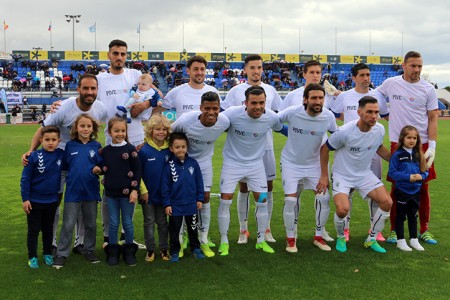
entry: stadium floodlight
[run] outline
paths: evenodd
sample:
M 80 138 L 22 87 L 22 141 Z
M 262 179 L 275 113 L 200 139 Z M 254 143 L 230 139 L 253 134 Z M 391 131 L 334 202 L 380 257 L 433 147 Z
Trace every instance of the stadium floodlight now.
M 72 22 L 73 32 L 73 52 L 75 49 L 75 23 L 79 23 L 80 21 L 81 15 L 65 15 L 66 19 L 66 20 L 68 23 Z

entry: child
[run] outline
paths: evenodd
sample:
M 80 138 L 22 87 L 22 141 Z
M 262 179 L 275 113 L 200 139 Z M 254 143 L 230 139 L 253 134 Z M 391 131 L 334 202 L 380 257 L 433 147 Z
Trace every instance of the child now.
M 160 257 L 165 261 L 169 260 L 168 247 L 168 226 L 167 217 L 165 213 L 161 192 L 161 185 L 162 171 L 167 162 L 170 155 L 168 139 L 171 126 L 169 121 L 166 117 L 159 114 L 155 114 L 150 119 L 147 124 L 145 132 L 147 143 L 139 150 L 139 156 L 142 165 L 143 181 L 149 192 L 146 196 L 147 201 L 142 201 L 142 206 L 144 218 L 144 233 L 147 252 L 145 259 L 148 263 L 154 261 L 155 257 L 155 242 L 154 231 L 155 221 L 158 226 L 159 245 Z
M 153 80 L 150 74 L 144 74 L 139 77 L 136 91 L 132 90 L 131 93 L 131 98 L 122 106 L 117 106 L 117 109 L 127 114 L 127 122 L 131 124 L 131 113 L 130 115 L 131 106 L 136 103 L 141 103 L 145 101 L 150 101 L 151 107 L 160 106 L 162 105 L 162 100 L 157 90 L 153 88 Z
M 58 269 L 64 266 L 65 260 L 70 255 L 73 231 L 78 217 L 81 212 L 81 219 L 84 225 L 84 245 L 82 253 L 89 262 L 94 263 L 100 262 L 95 254 L 96 236 L 97 203 L 101 201 L 98 175 L 93 173 L 93 168 L 100 163 L 101 158 L 98 152 L 101 147 L 100 143 L 96 141 L 98 134 L 99 126 L 96 120 L 88 114 L 81 114 L 76 118 L 70 131 L 71 137 L 71 141 L 67 142 L 65 149 L 64 169 L 67 169 L 66 186 L 66 191 L 64 195 L 64 206 L 63 219 L 60 234 L 59 242 L 55 259 L 53 266 Z
M 59 129 L 55 126 L 46 126 L 42 128 L 40 139 L 42 149 L 33 152 L 28 159 L 29 161 L 28 165 L 24 167 L 21 180 L 21 193 L 23 204 L 23 209 L 27 215 L 28 231 L 27 236 L 28 258 L 28 265 L 32 268 L 38 268 L 37 247 L 39 232 L 42 231 L 43 253 L 45 263 L 50 266 L 53 265 L 52 249 L 53 229 L 53 222 L 56 210 L 58 206 L 58 192 L 60 183 L 64 151 L 57 148 L 60 140 L 60 134 Z
M 170 261 L 174 262 L 178 262 L 180 249 L 179 233 L 182 225 L 183 217 L 185 218 L 191 249 L 196 259 L 203 259 L 205 257 L 200 249 L 200 243 L 198 239 L 197 222 L 197 210 L 201 209 L 204 198 L 204 189 L 202 175 L 198 163 L 187 155 L 188 140 L 185 133 L 172 133 L 169 139 L 169 148 L 172 153 L 172 155 L 165 167 L 162 180 L 162 191 L 163 201 L 166 213 L 169 217 L 170 251 L 171 256 Z
M 103 161 L 102 168 L 97 167 L 93 170 L 97 174 L 104 173 L 104 186 L 109 216 L 109 243 L 104 249 L 107 255 L 107 261 L 108 265 L 113 266 L 118 264 L 120 252 L 122 252 L 124 260 L 126 264 L 132 266 L 136 265 L 136 259 L 135 255 L 138 249 L 138 245 L 133 242 L 134 230 L 132 219 L 136 202 L 138 198 L 139 183 L 141 180 L 141 165 L 136 148 L 127 142 L 127 123 L 123 118 L 113 117 L 108 121 L 108 132 L 111 137 L 112 141 L 111 145 L 106 146 L 102 151 Z M 125 244 L 119 247 L 118 242 L 118 231 L 120 219 L 120 215 L 122 215 L 122 223 L 125 233 Z
M 417 213 L 419 206 L 420 189 L 423 181 L 425 181 L 428 176 L 426 161 L 422 152 L 420 135 L 417 129 L 412 126 L 405 126 L 400 133 L 398 146 L 391 158 L 389 167 L 388 176 L 395 180 L 395 187 L 394 194 L 397 200 L 397 213 L 395 222 L 395 226 L 397 235 L 397 248 L 406 251 L 413 251 L 407 244 L 404 238 L 404 222 L 407 216 L 411 247 L 420 251 L 424 251 L 417 238 Z

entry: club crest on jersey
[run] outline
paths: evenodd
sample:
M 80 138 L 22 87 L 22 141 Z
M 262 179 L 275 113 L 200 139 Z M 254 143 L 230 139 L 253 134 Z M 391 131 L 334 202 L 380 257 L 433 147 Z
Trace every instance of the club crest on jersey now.
M 189 171 L 192 176 L 194 172 L 194 169 L 192 166 L 188 168 Z
M 95 155 L 95 151 L 94 150 L 90 150 L 89 153 L 89 154 L 92 159 Z

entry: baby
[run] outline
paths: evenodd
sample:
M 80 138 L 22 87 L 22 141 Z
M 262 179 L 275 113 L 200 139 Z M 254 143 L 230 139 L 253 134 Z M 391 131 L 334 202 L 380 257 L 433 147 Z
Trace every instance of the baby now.
M 117 106 L 117 109 L 127 114 L 127 122 L 131 124 L 131 113 L 130 115 L 131 106 L 136 103 L 141 103 L 144 101 L 150 101 L 151 107 L 160 106 L 162 105 L 162 100 L 160 96 L 157 91 L 153 87 L 153 80 L 150 74 L 144 74 L 139 77 L 136 91 L 132 90 L 130 94 L 131 98 L 122 106 Z

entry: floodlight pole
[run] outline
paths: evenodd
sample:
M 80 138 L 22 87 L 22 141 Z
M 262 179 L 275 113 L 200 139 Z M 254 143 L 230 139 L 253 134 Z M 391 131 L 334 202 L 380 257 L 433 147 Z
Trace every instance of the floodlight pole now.
M 73 28 L 72 27 L 73 31 L 72 33 L 73 39 L 73 52 L 75 49 L 75 22 L 78 23 L 80 22 L 81 15 L 65 15 L 66 19 L 66 20 L 68 23 L 72 22 Z

